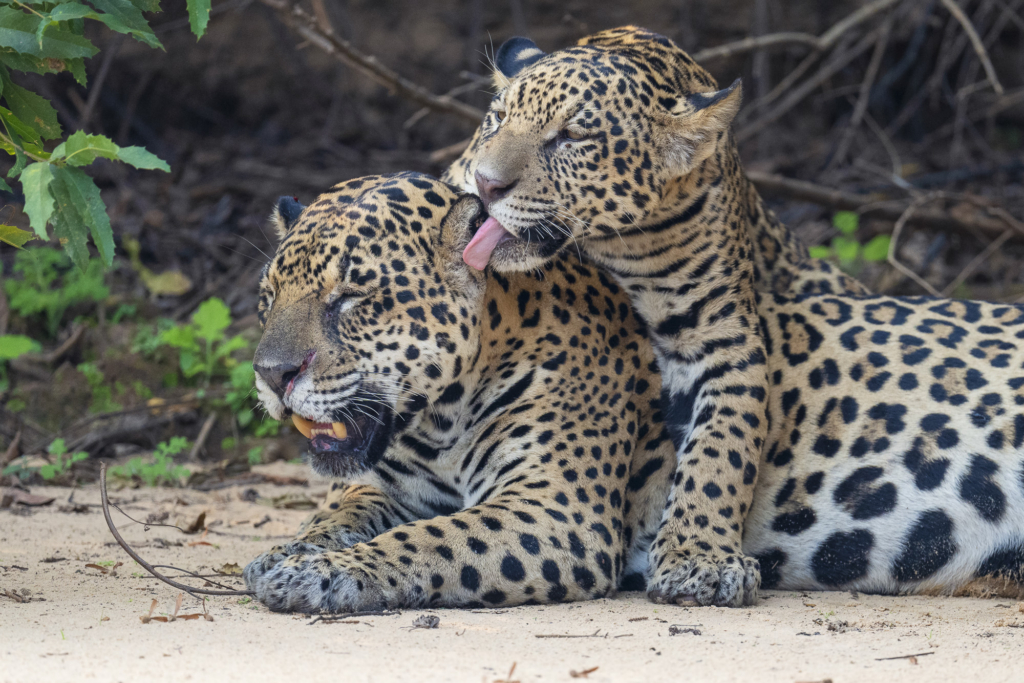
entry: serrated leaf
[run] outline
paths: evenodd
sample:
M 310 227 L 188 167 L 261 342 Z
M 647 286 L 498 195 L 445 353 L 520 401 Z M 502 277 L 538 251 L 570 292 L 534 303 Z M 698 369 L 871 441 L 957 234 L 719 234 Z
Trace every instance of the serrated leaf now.
M 838 231 L 847 236 L 851 235 L 857 231 L 859 224 L 859 216 L 857 213 L 848 211 L 839 211 L 834 214 L 833 219 L 833 225 Z
M 187 0 L 187 6 L 191 30 L 198 40 L 204 34 L 208 25 L 211 6 L 211 0 Z
M 31 232 L 25 231 L 11 225 L 0 224 L 0 241 L 10 245 L 16 248 L 21 249 L 26 242 L 36 238 Z
M 22 335 L 11 335 L 0 335 L 0 361 L 12 360 L 17 358 L 26 353 L 41 351 L 41 346 L 37 342 L 30 338 Z
M 50 22 L 68 21 L 82 18 L 97 14 L 93 10 L 85 5 L 74 2 L 68 2 L 56 6 L 49 14 Z
M 82 131 L 77 131 L 64 142 L 57 146 L 51 154 L 51 160 L 64 158 L 67 163 L 73 166 L 85 166 L 91 164 L 97 157 L 101 157 L 113 160 L 118 158 L 119 147 L 111 140 L 104 135 L 90 135 Z
M 70 69 L 70 63 L 76 61 L 84 65 L 81 59 L 73 60 L 64 60 L 52 58 L 44 59 L 29 55 L 20 54 L 9 49 L 0 49 L 0 62 L 12 69 L 25 72 L 35 73 L 43 75 L 60 72 Z
M 168 164 L 154 154 L 142 147 L 136 146 L 120 147 L 117 156 L 120 160 L 138 169 L 159 170 L 166 172 L 170 172 L 170 168 Z
M 162 11 L 159 4 L 159 0 L 131 0 L 132 3 L 141 10 L 145 12 L 160 12 Z
M 38 162 L 30 165 L 23 171 L 20 178 L 26 199 L 24 210 L 30 219 L 30 224 L 37 234 L 44 240 L 48 239 L 46 226 L 54 210 L 54 200 L 50 192 L 49 185 L 53 178 L 50 164 L 46 162 Z
M 144 17 L 141 10 L 128 0 L 90 0 L 92 5 L 103 12 L 104 14 L 92 17 L 101 21 L 113 30 L 123 33 L 129 33 L 137 39 L 153 48 L 164 48 Z
M 822 259 L 827 259 L 832 253 L 830 246 L 820 245 L 817 246 L 811 246 L 809 249 L 809 255 L 811 258 Z
M 66 167 L 52 166 L 54 178 L 50 186 L 56 198 L 60 201 L 54 188 L 58 184 L 62 185 L 77 209 L 83 221 L 89 228 L 101 258 L 108 268 L 112 265 L 114 250 L 113 234 L 108 215 L 99 190 L 92 178 L 79 169 Z
M 0 190 L 13 194 L 14 192 L 7 182 L 0 178 Z
M 843 237 L 835 237 L 832 242 L 832 248 L 840 260 L 847 263 L 856 260 L 861 245 L 854 239 Z
M 55 180 L 50 185 L 49 189 L 55 200 L 54 211 L 50 219 L 54 227 L 54 234 L 71 259 L 80 269 L 85 270 L 88 264 L 90 257 L 87 244 L 88 227 L 84 222 L 69 194 L 64 183 Z
M 218 340 L 223 336 L 223 332 L 231 323 L 230 309 L 221 299 L 214 297 L 202 303 L 192 317 L 192 322 L 196 327 L 196 337 L 212 342 Z
M 23 123 L 31 127 L 44 139 L 52 139 L 61 137 L 61 128 L 58 122 L 56 112 L 46 99 L 13 83 L 5 72 L 3 78 L 3 97 L 13 114 Z
M 862 253 L 863 258 L 867 261 L 878 262 L 887 260 L 890 246 L 891 238 L 889 235 L 877 235 L 868 242 L 864 247 Z
M 0 119 L 5 125 L 5 129 L 16 134 L 23 141 L 27 141 L 33 143 L 39 143 L 41 139 L 38 133 L 32 128 L 25 124 L 13 114 L 10 110 L 0 107 Z
M 9 170 L 7 175 L 12 178 L 17 177 L 25 167 L 27 163 L 27 157 L 24 152 L 22 147 L 23 143 L 15 131 L 6 128 L 8 136 L 11 140 L 11 145 L 4 144 L 5 150 L 15 155 L 16 160 L 14 166 Z
M 59 24 L 47 29 L 40 43 L 37 37 L 37 31 L 42 20 L 37 16 L 8 7 L 0 7 L 0 47 L 7 47 L 17 52 L 43 58 L 69 59 L 74 58 L 87 58 L 93 56 L 99 51 L 91 42 L 79 33 L 75 33 Z
M 64 61 L 66 68 L 73 76 L 78 84 L 84 87 L 87 85 L 87 77 L 83 59 L 81 58 L 65 60 Z

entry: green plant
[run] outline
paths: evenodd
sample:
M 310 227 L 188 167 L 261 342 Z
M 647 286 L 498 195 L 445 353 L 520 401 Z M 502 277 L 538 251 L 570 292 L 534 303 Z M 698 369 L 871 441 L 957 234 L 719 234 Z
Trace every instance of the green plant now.
M 57 249 L 46 247 L 20 251 L 15 257 L 14 272 L 21 274 L 21 278 L 5 278 L 4 288 L 9 298 L 10 309 L 24 317 L 44 315 L 48 334 L 52 337 L 56 335 L 65 312 L 72 306 L 89 301 L 100 302 L 109 296 L 109 290 L 104 284 L 103 264 L 96 259 L 87 259 L 81 269 L 71 267 L 68 257 Z
M 859 258 L 871 262 L 878 262 L 886 260 L 891 239 L 889 235 L 879 235 L 873 238 L 866 244 L 862 245 L 854 236 L 859 227 L 859 216 L 856 212 L 843 211 L 834 213 L 833 220 L 833 225 L 840 234 L 833 238 L 830 245 L 824 245 L 814 246 L 809 249 L 809 253 L 812 258 L 834 258 L 839 261 L 840 265 L 848 268 L 854 265 Z
M 145 486 L 152 487 L 160 485 L 176 486 L 180 485 L 182 480 L 190 476 L 191 472 L 186 467 L 177 465 L 173 461 L 172 456 L 179 454 L 188 447 L 188 440 L 183 437 L 172 437 L 169 441 L 159 443 L 152 454 L 152 461 L 148 462 L 141 457 L 133 457 L 125 465 L 113 467 L 109 469 L 111 476 L 126 481 L 140 480 Z
M 251 362 L 244 362 L 235 366 L 231 371 L 227 385 L 229 390 L 225 396 L 224 402 L 234 415 L 240 429 L 245 430 L 251 430 L 254 436 L 261 438 L 277 435 L 280 426 L 280 422 L 271 418 L 256 420 L 256 401 L 254 393 L 255 373 Z
M 45 98 L 15 83 L 12 71 L 42 74 L 69 72 L 82 87 L 87 81 L 84 61 L 99 51 L 85 35 L 86 20 L 99 22 L 115 32 L 127 34 L 149 46 L 163 48 L 142 12 L 160 12 L 160 0 L 90 0 L 90 5 L 76 0 L 5 0 L 0 7 L 0 92 L 5 106 L 0 107 L 0 147 L 15 160 L 6 177 L 20 181 L 32 230 L 45 242 L 50 239 L 46 226 L 53 225 L 54 233 L 75 264 L 84 269 L 90 260 L 87 239 L 89 235 L 107 267 L 112 264 L 114 246 L 112 229 L 97 185 L 82 169 L 101 157 L 144 169 L 170 170 L 166 163 L 142 147 L 121 147 L 105 136 L 77 131 L 46 152 L 45 141 L 64 138 L 55 110 Z M 212 0 L 186 0 L 191 28 L 197 38 L 206 31 Z M 5 225 L 0 240 L 20 248 L 31 237 L 31 233 Z M 0 179 L 0 189 L 14 192 L 4 180 Z
M 214 297 L 202 303 L 192 316 L 190 324 L 176 326 L 161 333 L 160 338 L 162 342 L 179 350 L 179 361 L 182 374 L 189 379 L 202 374 L 204 384 L 208 385 L 214 376 L 230 370 L 237 365 L 237 361 L 231 357 L 232 352 L 249 348 L 249 342 L 239 335 L 227 339 L 225 332 L 232 322 L 230 310 L 224 302 L 218 298 Z
M 118 411 L 122 409 L 122 405 L 113 400 L 113 392 L 110 386 L 105 384 L 105 376 L 93 361 L 77 365 L 77 370 L 85 376 L 92 394 L 89 410 L 93 413 L 101 413 Z
M 39 351 L 41 347 L 37 342 L 28 337 L 21 335 L 0 335 L 0 392 L 6 391 L 10 385 L 7 376 L 6 362 L 10 360 L 14 360 L 27 353 Z
M 57 438 L 48 446 L 48 453 L 54 457 L 55 462 L 50 464 L 44 465 L 39 469 L 40 476 L 45 480 L 49 481 L 68 472 L 73 463 L 83 460 L 88 459 L 88 453 L 84 452 L 68 453 L 64 438 Z

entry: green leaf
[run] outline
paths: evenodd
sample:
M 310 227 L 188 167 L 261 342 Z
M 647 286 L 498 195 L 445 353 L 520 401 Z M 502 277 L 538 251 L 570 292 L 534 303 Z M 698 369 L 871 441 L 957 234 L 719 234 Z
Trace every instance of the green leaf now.
M 848 211 L 839 211 L 834 214 L 833 219 L 833 226 L 844 235 L 849 236 L 856 232 L 859 226 L 859 216 L 857 213 Z
M 26 125 L 9 110 L 0 106 L 0 117 L 6 126 L 6 129 L 14 133 L 24 141 L 26 138 L 29 142 L 36 143 L 41 141 L 39 134 L 32 128 Z
M 77 131 L 64 142 L 57 146 L 51 154 L 51 160 L 64 158 L 71 166 L 85 166 L 90 164 L 98 157 L 113 159 L 118 158 L 119 147 L 111 140 L 104 135 L 90 135 L 82 131 Z
M 84 5 L 73 2 L 68 2 L 59 5 L 52 10 L 49 15 L 50 22 L 45 22 L 56 26 L 56 22 L 73 20 L 91 16 L 96 14 L 92 9 Z
M 6 47 L 20 53 L 42 58 L 66 59 L 77 58 L 87 58 L 93 56 L 99 51 L 91 42 L 79 33 L 75 33 L 60 24 L 50 27 L 40 41 L 36 35 L 42 21 L 39 17 L 10 7 L 0 7 L 0 47 Z
M 173 347 L 181 349 L 198 349 L 192 326 L 176 326 L 161 333 L 159 337 L 161 341 Z
M 196 328 L 196 337 L 208 341 L 217 341 L 223 338 L 223 332 L 231 323 L 231 316 L 229 307 L 219 298 L 214 297 L 202 303 L 192 317 L 192 322 Z
M 36 238 L 31 232 L 25 231 L 10 225 L 0 224 L 0 241 L 20 249 L 26 242 Z
M 46 226 L 54 210 L 54 201 L 49 189 L 49 185 L 53 178 L 51 165 L 46 162 L 38 162 L 30 165 L 22 171 L 21 178 L 22 188 L 26 198 L 24 210 L 30 219 L 30 223 L 37 235 L 44 240 L 48 240 Z
M 120 160 L 139 169 L 144 169 L 161 170 L 166 172 L 170 172 L 170 166 L 164 161 L 144 148 L 138 146 L 120 147 L 116 155 Z
M 76 81 L 83 87 L 87 85 L 87 77 L 84 65 L 84 60 L 80 58 L 66 60 L 64 61 L 67 70 L 72 74 Z
M 27 353 L 40 351 L 41 347 L 37 342 L 28 337 L 21 335 L 0 335 L 0 361 L 13 360 Z
M 50 219 L 54 227 L 54 233 L 72 261 L 83 271 L 87 268 L 90 256 L 87 244 L 87 235 L 89 230 L 77 208 L 65 183 L 60 181 L 55 177 L 48 187 L 55 201 L 55 209 Z
M 89 17 L 100 20 L 113 30 L 123 33 L 129 33 L 138 40 L 154 48 L 164 48 L 156 36 L 143 15 L 141 10 L 128 0 L 90 0 L 92 5 L 105 14 Z
M 247 349 L 250 343 L 240 335 L 236 335 L 218 346 L 214 355 L 215 359 L 221 359 L 238 350 Z
M 197 39 L 203 36 L 206 30 L 208 24 L 211 7 L 211 0 L 187 0 L 187 6 L 191 30 Z
M 61 128 L 57 120 L 57 113 L 46 99 L 13 83 L 6 72 L 3 72 L 3 97 L 6 101 L 10 109 L 16 117 L 39 133 L 42 138 L 47 139 L 59 138 L 61 134 Z
M 67 453 L 66 441 L 62 438 L 57 438 L 47 447 L 47 452 L 52 455 L 59 456 Z
M 0 190 L 13 194 L 13 190 L 6 181 L 0 178 Z
M 4 144 L 4 149 L 16 157 L 16 162 L 8 172 L 7 176 L 13 178 L 18 176 L 26 166 L 28 159 L 23 150 L 23 142 L 15 131 L 5 127 L 11 140 L 11 145 Z
M 158 12 L 162 11 L 159 4 L 159 0 L 131 0 L 132 3 L 141 10 L 145 12 Z
M 90 229 L 94 242 L 106 267 L 112 266 L 114 250 L 113 234 L 108 215 L 99 190 L 92 178 L 79 169 L 66 167 L 52 166 L 54 178 L 50 186 L 56 197 L 55 185 L 63 184 L 68 196 L 77 208 L 84 222 Z
M 826 259 L 830 257 L 832 253 L 831 247 L 823 245 L 819 245 L 817 246 L 813 246 L 809 248 L 809 255 L 811 258 L 822 259 Z
M 889 235 L 878 235 L 873 238 L 864 246 L 862 256 L 866 261 L 879 262 L 887 260 L 890 246 L 891 238 Z
M 70 63 L 75 62 L 82 63 L 81 59 L 72 60 L 44 59 L 15 52 L 9 49 L 0 49 L 0 62 L 15 70 L 34 73 L 43 75 L 70 70 Z
M 854 239 L 843 237 L 835 237 L 832 242 L 832 248 L 841 262 L 851 262 L 856 260 L 861 245 Z

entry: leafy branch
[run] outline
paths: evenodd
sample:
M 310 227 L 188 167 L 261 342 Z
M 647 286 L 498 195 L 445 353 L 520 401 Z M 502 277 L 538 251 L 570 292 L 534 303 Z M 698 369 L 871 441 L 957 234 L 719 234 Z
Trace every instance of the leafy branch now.
M 120 147 L 107 137 L 78 131 L 65 138 L 53 107 L 45 98 L 13 82 L 12 71 L 45 74 L 69 72 L 82 87 L 88 84 L 84 61 L 100 52 L 84 34 L 86 20 L 101 22 L 112 31 L 128 35 L 153 48 L 164 49 L 143 13 L 161 11 L 159 0 L 91 0 L 87 3 L 74 0 L 0 0 L 0 97 L 6 106 L 0 106 L 0 148 L 16 160 L 6 177 L 20 182 L 32 233 L 7 225 L 0 226 L 0 241 L 21 249 L 30 239 L 50 240 L 48 226 L 77 267 L 85 268 L 89 261 L 89 237 L 107 268 L 112 264 L 115 247 L 111 225 L 99 189 L 84 169 L 99 158 L 125 163 L 139 169 L 170 171 L 168 164 L 140 146 Z M 211 0 L 186 0 L 190 23 L 195 36 L 202 37 L 209 20 Z M 9 184 L 0 177 L 0 190 L 15 193 Z M 46 151 L 58 139 L 60 143 Z

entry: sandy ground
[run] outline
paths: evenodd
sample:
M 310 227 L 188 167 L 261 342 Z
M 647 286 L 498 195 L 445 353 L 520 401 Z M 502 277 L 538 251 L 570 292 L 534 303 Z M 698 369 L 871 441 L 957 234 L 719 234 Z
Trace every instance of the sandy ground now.
M 32 493 L 57 497 L 55 503 L 20 514 L 0 509 L 0 683 L 35 681 L 287 680 L 392 681 L 521 681 L 723 681 L 986 681 L 1024 681 L 1024 603 L 963 598 L 855 596 L 849 593 L 767 593 L 750 609 L 686 608 L 653 605 L 637 592 L 586 603 L 494 610 L 412 610 L 396 615 L 313 623 L 309 616 L 275 614 L 246 599 L 216 597 L 206 603 L 213 620 L 141 623 L 154 598 L 158 601 L 154 616 L 172 613 L 178 591 L 147 576 L 110 538 L 98 507 L 75 513 L 66 506 L 69 489 L 36 487 Z M 188 524 L 205 511 L 208 535 L 186 535 L 172 528 L 153 527 L 148 531 L 113 512 L 124 537 L 151 563 L 169 564 L 206 574 L 233 564 L 241 565 L 293 532 L 307 511 L 269 507 L 268 499 L 286 494 L 319 498 L 326 488 L 315 483 L 308 487 L 259 484 L 260 502 L 243 501 L 244 486 L 207 493 L 164 489 L 119 491 L 115 497 L 136 520 L 167 511 L 169 523 Z M 438 629 L 411 629 L 414 618 L 427 613 L 440 617 Z M 77 503 L 99 503 L 98 487 L 76 491 Z M 181 614 L 202 611 L 197 602 L 186 595 Z M 124 562 L 113 577 L 87 564 L 103 567 L 118 561 Z

